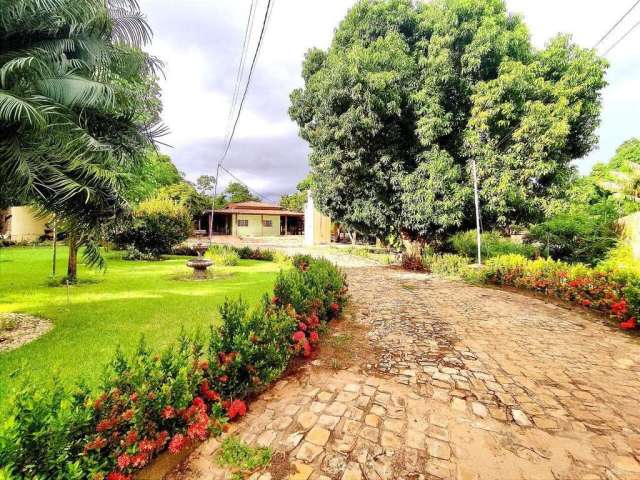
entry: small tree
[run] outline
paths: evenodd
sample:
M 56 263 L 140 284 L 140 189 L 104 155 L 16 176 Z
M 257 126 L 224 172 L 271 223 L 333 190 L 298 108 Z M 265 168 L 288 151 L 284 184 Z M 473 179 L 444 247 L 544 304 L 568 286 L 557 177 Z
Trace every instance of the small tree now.
M 132 218 L 119 227 L 113 238 L 117 246 L 121 248 L 133 247 L 140 252 L 157 258 L 164 254 L 170 253 L 172 248 L 187 239 L 192 230 L 190 212 L 183 206 L 178 204 L 166 197 L 157 197 L 141 203 L 134 212 Z

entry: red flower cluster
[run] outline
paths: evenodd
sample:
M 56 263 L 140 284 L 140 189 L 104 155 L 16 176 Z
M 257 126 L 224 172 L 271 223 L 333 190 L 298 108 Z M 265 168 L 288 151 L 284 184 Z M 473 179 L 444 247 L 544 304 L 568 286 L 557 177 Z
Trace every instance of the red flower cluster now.
M 168 451 L 173 454 L 179 453 L 183 448 L 187 446 L 189 442 L 187 437 L 177 432 L 172 438 L 168 446 Z
M 529 271 L 520 264 L 514 265 L 494 265 L 489 280 L 493 283 L 534 290 L 583 306 L 606 312 L 623 321 L 620 325 L 622 329 L 631 329 L 637 327 L 634 315 L 638 309 L 630 304 L 624 296 L 626 292 L 626 285 L 609 272 L 590 270 L 585 275 L 569 280 L 570 276 L 568 269 L 563 270 L 557 267 L 564 267 L 563 263 L 550 261 L 547 268 L 546 264 L 540 269 L 533 268 Z
M 247 408 L 245 402 L 236 398 L 235 400 L 225 402 L 223 405 L 227 412 L 227 415 L 230 420 L 233 420 L 234 418 L 243 416 L 246 414 Z
M 200 385 L 199 391 L 203 397 L 212 402 L 221 400 L 220 399 L 220 395 L 216 392 L 210 389 L 208 380 L 205 379 Z
M 611 303 L 611 310 L 613 314 L 620 318 L 624 316 L 628 311 L 628 308 L 626 300 L 624 298 L 616 302 Z

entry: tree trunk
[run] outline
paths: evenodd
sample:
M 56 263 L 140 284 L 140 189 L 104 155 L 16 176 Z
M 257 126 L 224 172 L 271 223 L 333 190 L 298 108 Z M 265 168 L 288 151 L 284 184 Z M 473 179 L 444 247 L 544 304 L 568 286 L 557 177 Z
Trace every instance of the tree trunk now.
M 355 232 L 349 232 L 349 234 L 351 241 L 352 245 L 356 245 L 357 237 L 357 232 L 353 231 Z
M 401 240 L 406 252 L 407 256 L 422 256 L 423 249 L 425 242 L 423 238 L 417 238 L 406 231 L 401 231 Z
M 75 283 L 77 280 L 77 264 L 78 244 L 78 240 L 76 234 L 70 232 L 68 239 L 68 245 L 69 249 L 67 271 L 67 281 L 70 283 Z

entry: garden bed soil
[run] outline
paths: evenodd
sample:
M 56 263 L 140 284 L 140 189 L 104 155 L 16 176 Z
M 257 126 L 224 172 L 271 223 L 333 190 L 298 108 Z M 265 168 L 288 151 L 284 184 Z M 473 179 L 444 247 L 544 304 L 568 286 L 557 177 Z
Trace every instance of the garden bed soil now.
M 48 320 L 26 314 L 16 313 L 0 313 L 0 324 L 7 320 L 13 324 L 11 328 L 7 329 L 0 329 L 0 352 L 10 351 L 18 348 L 25 344 L 35 340 L 49 331 L 54 325 Z

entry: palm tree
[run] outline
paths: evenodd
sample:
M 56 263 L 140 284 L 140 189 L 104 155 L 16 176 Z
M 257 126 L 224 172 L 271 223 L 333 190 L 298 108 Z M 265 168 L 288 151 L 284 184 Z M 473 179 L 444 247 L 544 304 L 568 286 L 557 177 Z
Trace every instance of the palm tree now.
M 84 243 L 89 246 L 94 231 L 109 218 L 126 208 L 121 194 L 124 172 L 142 160 L 144 152 L 163 131 L 158 126 L 159 103 L 153 88 L 159 63 L 140 49 L 151 39 L 151 31 L 135 0 L 5 0 L 0 7 L 0 189 L 5 197 L 26 198 L 66 221 L 71 234 L 71 247 Z M 89 248 L 85 250 L 89 263 L 99 263 L 101 258 L 96 248 Z

